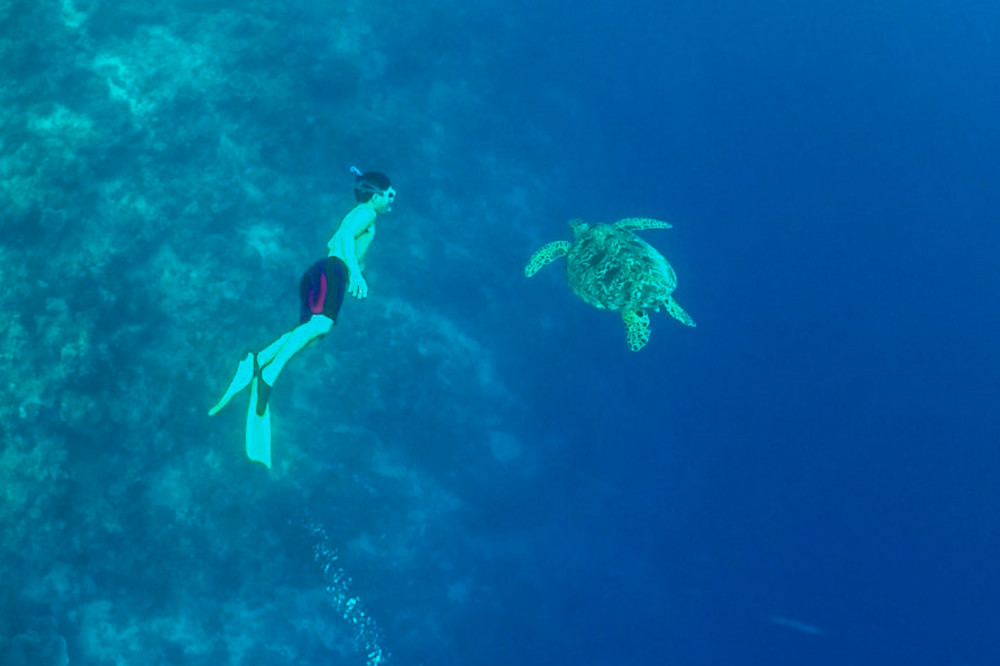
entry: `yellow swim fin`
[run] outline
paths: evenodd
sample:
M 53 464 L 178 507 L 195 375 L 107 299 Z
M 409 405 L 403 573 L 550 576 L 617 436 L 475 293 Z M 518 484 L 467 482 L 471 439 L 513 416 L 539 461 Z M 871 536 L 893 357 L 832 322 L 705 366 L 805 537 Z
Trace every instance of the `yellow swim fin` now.
M 208 412 L 209 416 L 213 416 L 226 406 L 231 400 L 236 395 L 244 389 L 251 381 L 254 376 L 255 362 L 253 353 L 248 353 L 246 357 L 241 360 L 231 382 L 223 396 Z
M 271 424 L 270 409 L 267 405 L 262 414 L 257 414 L 258 389 L 259 381 L 256 377 L 251 383 L 251 390 L 246 422 L 246 455 L 250 460 L 261 463 L 267 468 L 271 469 Z

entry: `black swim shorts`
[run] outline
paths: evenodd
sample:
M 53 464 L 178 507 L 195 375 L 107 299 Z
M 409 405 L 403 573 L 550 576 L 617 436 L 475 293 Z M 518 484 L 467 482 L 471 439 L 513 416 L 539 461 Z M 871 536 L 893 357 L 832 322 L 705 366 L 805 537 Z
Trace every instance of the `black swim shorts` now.
M 304 274 L 300 283 L 300 321 L 304 323 L 316 314 L 323 314 L 336 323 L 338 314 L 343 302 L 348 279 L 348 267 L 339 257 L 328 257 L 313 264 Z

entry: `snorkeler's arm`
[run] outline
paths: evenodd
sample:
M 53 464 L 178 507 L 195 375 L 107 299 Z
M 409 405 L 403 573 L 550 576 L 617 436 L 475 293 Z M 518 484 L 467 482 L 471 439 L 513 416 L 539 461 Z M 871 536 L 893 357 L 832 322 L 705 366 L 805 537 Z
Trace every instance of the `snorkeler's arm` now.
M 348 288 L 351 294 L 359 298 L 364 298 L 367 294 L 367 285 L 363 277 L 357 252 L 357 238 L 368 231 L 375 221 L 376 215 L 371 209 L 358 207 L 352 210 L 345 217 L 337 231 L 328 244 L 329 255 L 340 257 L 348 268 L 349 283 Z

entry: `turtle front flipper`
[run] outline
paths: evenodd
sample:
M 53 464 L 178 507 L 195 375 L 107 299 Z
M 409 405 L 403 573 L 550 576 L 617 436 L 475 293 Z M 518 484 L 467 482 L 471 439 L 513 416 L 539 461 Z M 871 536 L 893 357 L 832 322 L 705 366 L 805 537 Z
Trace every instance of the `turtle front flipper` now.
M 692 317 L 680 306 L 672 296 L 670 296 L 665 303 L 666 311 L 674 318 L 686 326 L 695 327 L 696 324 Z
M 615 228 L 628 231 L 639 231 L 649 229 L 669 229 L 673 226 L 667 222 L 650 218 L 634 217 L 621 219 L 613 224 Z
M 627 310 L 622 312 L 622 316 L 623 322 L 626 328 L 626 339 L 630 350 L 636 352 L 642 349 L 648 341 L 651 329 L 649 316 L 645 311 L 637 310 Z
M 542 267 L 556 259 L 565 255 L 570 247 L 570 241 L 554 241 L 543 246 L 532 255 L 524 270 L 526 277 L 531 277 Z

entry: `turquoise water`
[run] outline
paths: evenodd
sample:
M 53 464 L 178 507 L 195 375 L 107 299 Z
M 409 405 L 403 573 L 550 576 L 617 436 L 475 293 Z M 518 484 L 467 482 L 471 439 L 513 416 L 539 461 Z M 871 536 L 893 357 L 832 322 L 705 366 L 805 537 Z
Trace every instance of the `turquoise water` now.
M 0 4 L 0 376 L 0 665 L 611 664 L 991 664 L 1000 662 L 995 630 L 998 556 L 997 285 L 1000 84 L 994 78 L 1000 13 L 992 3 L 585 2 L 570 6 L 518 2 L 173 2 L 14 0 Z M 298 282 L 353 204 L 351 166 L 387 172 L 399 194 L 367 257 L 368 299 L 347 299 L 334 332 L 290 362 L 272 394 L 274 467 L 268 470 L 244 457 L 244 395 L 213 419 L 206 416 L 245 351 L 262 348 L 298 322 Z M 640 232 L 678 271 L 677 297 L 698 328 L 653 313 L 651 339 L 642 352 L 629 352 L 619 316 L 583 305 L 567 287 L 560 262 L 525 280 L 523 264 L 545 242 L 570 238 L 569 219 L 609 222 L 634 215 L 669 220 L 674 229 Z

